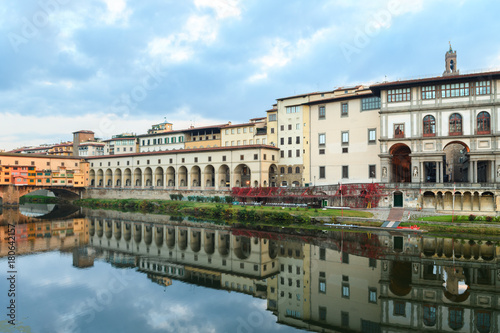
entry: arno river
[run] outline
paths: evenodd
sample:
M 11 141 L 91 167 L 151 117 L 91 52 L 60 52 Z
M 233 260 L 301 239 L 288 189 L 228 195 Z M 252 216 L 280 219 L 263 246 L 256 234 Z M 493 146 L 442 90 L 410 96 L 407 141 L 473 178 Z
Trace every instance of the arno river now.
M 367 232 L 359 230 L 337 230 L 301 233 L 241 229 L 212 223 L 202 223 L 161 215 L 71 209 L 40 205 L 29 205 L 18 211 L 2 210 L 1 220 L 0 268 L 1 332 L 357 332 L 500 332 L 500 239 L 487 238 L 451 238 L 396 231 Z M 16 239 L 15 246 L 9 245 L 8 237 L 14 231 Z M 13 315 L 16 326 L 9 324 Z

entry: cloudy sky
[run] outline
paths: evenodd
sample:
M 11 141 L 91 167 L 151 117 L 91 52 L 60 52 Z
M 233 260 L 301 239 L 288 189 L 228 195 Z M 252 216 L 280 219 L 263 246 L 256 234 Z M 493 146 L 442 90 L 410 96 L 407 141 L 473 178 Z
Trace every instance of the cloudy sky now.
M 498 40 L 500 3 L 496 1 L 432 0 L 351 1 L 347 0 L 154 0 L 142 1 L 120 0 L 26 0 L 20 1 L 0 0 L 0 149 L 11 149 L 22 146 L 71 140 L 73 130 L 91 130 L 104 139 L 123 132 L 145 133 L 151 124 L 162 122 L 165 118 L 174 124 L 174 129 L 228 122 L 244 122 L 250 118 L 263 116 L 278 98 L 314 91 L 327 91 L 342 86 L 421 76 L 440 75 L 444 69 L 444 56 L 450 40 L 458 53 L 458 67 L 462 72 L 498 68 L 500 60 L 500 44 Z

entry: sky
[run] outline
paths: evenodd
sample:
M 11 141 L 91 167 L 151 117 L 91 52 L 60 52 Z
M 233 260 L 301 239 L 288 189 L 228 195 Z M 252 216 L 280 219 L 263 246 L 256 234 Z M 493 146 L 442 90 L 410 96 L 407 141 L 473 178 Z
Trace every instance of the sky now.
M 245 122 L 252 118 L 264 116 L 278 98 L 318 91 L 328 91 L 341 87 L 402 79 L 441 75 L 444 70 L 444 56 L 450 41 L 457 54 L 457 64 L 461 73 L 499 68 L 500 48 L 498 41 L 500 3 L 496 1 L 438 0 L 320 0 L 154 0 L 142 1 L 120 0 L 26 0 L 20 1 L 0 0 L 0 149 L 10 150 L 19 147 L 72 141 L 72 131 L 91 130 L 102 140 L 126 132 L 143 134 L 154 124 L 168 120 L 176 130 L 193 126 Z

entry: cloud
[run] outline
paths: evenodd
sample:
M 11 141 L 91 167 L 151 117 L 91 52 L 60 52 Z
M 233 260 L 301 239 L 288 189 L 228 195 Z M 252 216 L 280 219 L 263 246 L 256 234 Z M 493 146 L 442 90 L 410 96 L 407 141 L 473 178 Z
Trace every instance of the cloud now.
M 241 14 L 241 10 L 239 6 L 240 5 L 238 0 L 195 0 L 194 2 L 197 8 L 201 8 L 206 7 L 210 8 L 214 10 L 218 19 L 222 19 L 226 18 L 233 17 L 239 18 Z
M 120 22 L 125 25 L 128 23 L 128 19 L 132 12 L 127 6 L 126 0 L 103 0 L 107 7 L 107 11 L 101 15 L 101 20 L 107 24 L 114 24 Z

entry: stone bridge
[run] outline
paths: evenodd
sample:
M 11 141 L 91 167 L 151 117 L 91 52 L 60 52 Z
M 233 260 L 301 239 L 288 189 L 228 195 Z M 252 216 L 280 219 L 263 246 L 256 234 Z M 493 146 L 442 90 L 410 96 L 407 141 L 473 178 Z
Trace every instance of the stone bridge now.
M 0 205 L 9 206 L 18 206 L 20 197 L 32 192 L 43 189 L 52 191 L 57 197 L 66 199 L 70 200 L 80 198 L 84 188 L 79 188 L 64 186 L 26 186 L 4 185 L 0 185 Z

